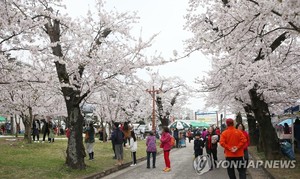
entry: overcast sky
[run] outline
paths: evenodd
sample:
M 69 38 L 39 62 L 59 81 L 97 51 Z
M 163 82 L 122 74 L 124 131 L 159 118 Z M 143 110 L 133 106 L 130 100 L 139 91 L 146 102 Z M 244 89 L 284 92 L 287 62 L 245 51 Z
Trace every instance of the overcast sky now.
M 138 11 L 138 15 L 140 18 L 140 22 L 133 29 L 133 33 L 136 33 L 136 37 L 140 35 L 140 30 L 142 29 L 142 35 L 144 39 L 146 39 L 155 33 L 159 33 L 159 36 L 155 40 L 151 51 L 156 51 L 161 52 L 163 57 L 167 59 L 173 56 L 173 50 L 177 50 L 179 54 L 183 52 L 184 46 L 183 41 L 188 38 L 192 34 L 183 30 L 184 24 L 185 22 L 184 17 L 188 3 L 188 0 L 107 0 L 107 8 L 114 8 L 119 11 Z M 178 76 L 184 80 L 190 85 L 193 85 L 194 79 L 198 76 L 202 77 L 204 73 L 210 69 L 210 61 L 199 52 L 191 55 L 189 58 L 181 60 L 175 63 L 166 64 L 166 65 L 154 68 L 155 72 L 158 70 L 160 75 L 167 77 Z M 68 12 L 72 15 L 80 16 L 86 14 L 86 12 L 89 7 L 93 7 L 93 0 L 66 0 Z M 194 110 L 202 109 L 204 106 L 204 101 L 200 98 L 191 98 L 188 107 Z M 144 76 L 142 72 L 140 76 Z

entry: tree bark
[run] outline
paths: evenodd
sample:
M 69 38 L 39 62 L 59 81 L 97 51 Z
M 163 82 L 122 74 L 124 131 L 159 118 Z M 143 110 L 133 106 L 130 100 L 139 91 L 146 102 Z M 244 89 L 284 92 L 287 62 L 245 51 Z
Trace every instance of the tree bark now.
M 242 117 L 240 112 L 239 111 L 236 117 L 236 122 L 239 123 L 244 123 L 242 121 Z
M 247 114 L 247 119 L 249 132 L 250 142 L 250 146 L 256 146 L 258 143 L 258 141 L 255 135 L 256 125 L 256 121 L 253 115 Z
M 161 122 L 162 126 L 168 126 L 168 124 L 165 120 L 164 122 L 163 113 L 163 109 L 162 100 L 160 96 L 156 96 L 156 106 L 157 104 L 158 117 Z
M 108 136 L 106 132 L 107 122 L 104 126 L 103 124 L 103 142 L 107 142 L 107 136 Z
M 160 122 L 161 122 L 162 126 L 167 126 L 169 125 L 169 121 L 168 120 L 164 114 L 164 108 L 163 110 L 162 100 L 160 96 L 157 96 L 156 99 L 156 104 L 158 108 L 157 111 L 158 109 L 158 114 Z
M 264 152 L 266 159 L 279 159 L 281 155 L 280 148 L 279 140 L 277 136 L 276 132 L 271 122 L 271 116 L 268 108 L 268 104 L 262 99 L 262 94 L 259 95 L 254 87 L 253 89 L 249 90 L 249 93 L 251 101 L 251 106 L 254 113 L 255 118 L 258 122 L 260 127 L 259 128 L 260 135 L 259 137 L 261 140 L 264 150 Z
M 250 141 L 250 145 L 252 146 L 256 146 L 258 143 L 258 141 L 256 137 L 255 136 L 256 124 L 256 120 L 252 114 L 252 110 L 251 110 L 250 106 L 244 106 L 244 109 L 246 113 L 247 117 L 248 126 Z
M 21 116 L 23 121 L 24 127 L 25 127 L 24 140 L 28 142 L 26 143 L 32 143 L 32 137 L 31 139 L 32 129 L 32 123 L 33 119 L 32 112 L 32 108 L 30 107 L 28 107 L 29 115 L 22 114 Z
M 263 138 L 261 137 L 259 137 L 257 141 L 258 142 L 257 145 L 257 151 L 260 152 L 264 152 L 265 151 L 264 148 Z M 259 136 L 262 136 L 261 130 L 262 132 L 263 128 L 259 127 Z
M 83 143 L 83 138 L 82 136 L 84 119 L 81 113 L 80 106 L 78 106 L 87 93 L 81 96 L 81 92 L 79 88 L 74 85 L 70 84 L 70 78 L 67 71 L 65 64 L 58 61 L 56 61 L 55 64 L 58 77 L 60 83 L 65 85 L 68 87 L 61 87 L 66 104 L 68 115 L 67 119 L 67 123 L 70 129 L 70 136 L 68 142 L 68 146 L 66 151 L 67 155 L 66 160 L 66 165 L 74 169 L 85 169 L 86 165 L 84 162 L 85 153 L 85 149 Z M 60 43 L 56 42 L 60 42 L 60 24 L 59 20 L 55 19 L 54 20 L 49 18 L 48 22 L 45 26 L 46 31 L 52 43 L 56 43 L 58 44 L 52 47 L 52 53 L 56 56 L 62 59 L 63 57 L 62 49 Z M 80 74 L 82 74 L 84 67 L 79 67 L 78 69 Z M 75 76 L 75 80 L 77 81 L 81 78 Z
M 69 88 L 68 87 L 69 91 L 73 91 L 73 93 L 74 94 L 70 96 L 70 100 L 66 100 L 67 109 L 68 113 L 68 117 L 67 120 L 69 121 L 70 129 L 70 135 L 66 152 L 67 153 L 66 162 L 67 166 L 68 166 L 74 169 L 85 169 L 86 165 L 84 162 L 84 157 L 86 157 L 85 149 L 83 143 L 83 139 L 82 135 L 83 131 L 84 118 L 81 113 L 79 104 L 77 102 L 75 103 L 73 99 L 75 98 L 75 102 L 76 100 L 76 90 L 74 93 L 73 89 Z M 63 89 L 63 91 L 67 91 L 65 90 Z
M 158 109 L 159 120 L 161 121 L 162 126 L 168 126 L 169 124 L 169 117 L 173 106 L 175 105 L 177 97 L 179 96 L 179 92 L 177 92 L 173 97 L 170 103 L 171 107 L 169 112 L 168 109 L 165 113 L 164 110 L 162 103 L 162 100 L 160 96 L 157 96 L 156 98 L 156 102 Z
M 11 113 L 10 117 L 11 131 L 11 135 L 14 134 L 15 134 L 15 127 L 13 115 Z

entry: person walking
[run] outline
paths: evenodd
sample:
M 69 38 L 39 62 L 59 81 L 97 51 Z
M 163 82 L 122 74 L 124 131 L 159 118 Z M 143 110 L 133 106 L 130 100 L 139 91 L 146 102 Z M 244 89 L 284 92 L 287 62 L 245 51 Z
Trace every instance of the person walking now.
M 220 138 L 221 131 L 219 127 L 216 127 L 215 132 L 216 135 L 218 135 L 218 140 L 219 142 Z
M 284 123 L 284 134 L 290 134 L 291 132 L 290 133 L 290 128 L 288 124 L 286 123 Z
M 115 149 L 116 157 L 118 161 L 115 165 L 118 165 L 119 166 L 123 164 L 123 143 L 124 135 L 122 131 L 121 131 L 119 127 L 119 123 L 117 122 L 114 123 L 115 127 L 115 128 L 112 134 L 112 137 L 113 143 L 115 147 Z
M 48 137 L 48 141 L 49 143 L 54 142 L 55 133 L 54 130 L 54 126 L 52 122 L 49 122 L 48 127 L 49 132 Z
M 50 119 L 48 116 L 45 121 L 45 119 L 41 120 L 43 121 L 43 125 L 42 129 L 43 133 L 43 139 L 42 143 L 43 143 L 45 142 L 46 134 L 49 139 L 49 132 L 50 134 L 49 127 L 49 123 Z
M 294 124 L 294 137 L 295 137 L 298 150 L 300 150 L 300 121 L 298 117 L 297 117 Z
M 86 129 L 85 132 L 85 140 L 87 151 L 87 152 L 89 155 L 89 160 L 93 160 L 94 158 L 94 151 L 95 135 L 95 131 L 92 121 Z
M 214 169 L 213 168 L 213 164 L 216 167 L 217 155 L 217 149 L 218 143 L 217 135 L 215 135 L 213 128 L 214 127 L 209 127 L 206 135 L 204 139 L 205 144 L 206 152 L 209 156 L 211 160 L 211 165 L 210 170 Z
M 203 139 L 205 139 L 206 135 L 207 135 L 207 131 L 206 128 L 204 128 L 201 134 Z
M 239 131 L 243 131 L 242 132 L 246 138 L 246 142 L 243 149 L 244 151 L 244 160 L 246 163 L 245 162 L 245 166 L 247 169 L 249 158 L 248 147 L 250 144 L 250 139 L 249 134 L 245 131 L 245 127 L 242 123 L 238 123 L 236 126 L 236 129 L 241 130 Z M 247 175 L 247 171 L 246 169 L 246 173 Z
M 152 154 L 153 161 L 152 164 L 152 168 L 156 168 L 156 164 L 155 166 L 156 160 L 156 155 L 157 151 L 156 144 L 156 138 L 153 132 L 151 131 L 148 136 L 146 140 L 146 142 L 147 150 L 146 148 L 147 154 L 147 167 L 149 170 L 150 166 L 150 155 Z
M 129 142 L 130 147 L 129 147 L 132 154 L 133 162 L 130 166 L 136 166 L 137 162 L 136 158 L 137 144 L 136 136 L 133 130 L 131 130 L 131 132 Z
M 162 134 L 161 139 L 160 138 L 161 143 L 160 147 L 163 148 L 164 153 L 164 157 L 165 165 L 166 166 L 163 171 L 166 172 L 167 172 L 171 171 L 171 167 L 169 155 L 170 153 L 170 151 L 172 147 L 170 143 L 171 141 L 171 137 L 170 133 L 169 128 L 165 126 L 164 128 L 163 126 L 163 130 Z
M 40 124 L 39 120 L 35 119 L 33 122 L 33 141 L 36 142 L 40 143 L 39 142 L 39 136 Z M 37 142 L 35 139 L 36 136 L 37 140 Z
M 176 148 L 179 148 L 179 132 L 177 128 L 175 128 L 175 130 L 173 132 L 173 137 L 175 138 L 176 144 Z
M 233 119 L 229 118 L 226 121 L 227 129 L 221 133 L 220 144 L 224 149 L 225 157 L 229 164 L 227 168 L 227 172 L 230 179 L 236 179 L 235 173 L 234 164 L 237 164 L 237 169 L 239 173 L 239 179 L 246 179 L 245 166 L 244 168 L 245 164 L 243 161 L 244 152 L 244 148 L 246 141 L 247 143 L 246 138 L 243 133 L 239 130 L 234 128 L 234 123 Z
M 116 155 L 115 146 L 114 140 L 112 138 L 114 134 L 115 128 L 114 124 L 113 127 L 114 128 L 111 132 L 111 134 L 110 139 L 112 144 L 112 148 L 114 153 L 113 159 L 117 159 Z
M 204 143 L 203 139 L 199 136 L 202 134 L 198 133 L 195 135 L 194 146 L 194 152 L 195 158 L 196 158 L 201 155 L 203 154 Z
M 66 131 L 65 134 L 66 132 L 66 136 L 69 140 L 70 137 L 71 131 L 71 129 L 67 127 L 65 131 Z
M 194 138 L 193 137 L 191 130 L 188 130 L 187 134 L 189 141 L 190 144 L 192 142 L 190 141 Z

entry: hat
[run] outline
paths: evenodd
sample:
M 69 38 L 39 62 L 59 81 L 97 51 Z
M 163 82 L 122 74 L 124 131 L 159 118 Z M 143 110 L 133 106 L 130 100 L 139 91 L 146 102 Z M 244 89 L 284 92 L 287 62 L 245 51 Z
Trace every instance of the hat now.
M 227 119 L 226 120 L 226 125 L 229 126 L 233 126 L 234 122 L 233 119 L 229 118 Z

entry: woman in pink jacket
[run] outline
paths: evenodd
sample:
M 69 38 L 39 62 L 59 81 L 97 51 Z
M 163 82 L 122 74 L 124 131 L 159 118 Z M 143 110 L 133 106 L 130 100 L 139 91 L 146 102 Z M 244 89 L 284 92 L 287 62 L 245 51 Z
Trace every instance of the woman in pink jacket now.
M 245 144 L 243 148 L 244 148 L 244 159 L 246 162 L 246 167 L 248 164 L 249 156 L 248 151 L 248 147 L 250 144 L 250 139 L 249 135 L 245 130 L 245 128 L 243 124 L 242 123 L 238 123 L 236 126 L 236 129 L 238 129 L 242 131 L 247 140 L 247 142 Z
M 172 147 L 170 143 L 171 141 L 171 137 L 170 132 L 168 127 L 163 127 L 163 130 L 160 141 L 161 141 L 161 143 L 160 147 L 163 148 L 164 153 L 164 157 L 166 168 L 162 171 L 167 172 L 171 171 L 170 161 L 169 157 L 170 151 Z

